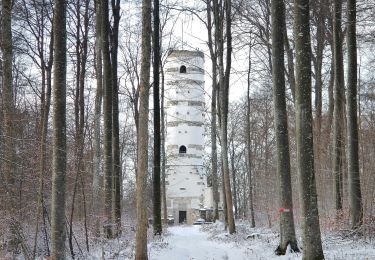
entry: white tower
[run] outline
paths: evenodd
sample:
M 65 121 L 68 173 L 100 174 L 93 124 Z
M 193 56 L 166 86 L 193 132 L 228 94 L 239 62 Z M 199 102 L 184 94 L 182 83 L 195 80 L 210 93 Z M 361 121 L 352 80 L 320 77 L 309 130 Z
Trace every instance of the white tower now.
M 207 191 L 210 190 L 207 186 L 207 179 L 203 172 L 204 136 L 204 55 L 201 51 L 172 50 L 169 55 L 165 67 L 165 98 L 166 118 L 167 122 L 166 149 L 167 162 L 166 169 L 166 188 L 168 215 L 173 215 L 176 224 L 185 222 L 191 224 L 205 212 L 205 199 Z

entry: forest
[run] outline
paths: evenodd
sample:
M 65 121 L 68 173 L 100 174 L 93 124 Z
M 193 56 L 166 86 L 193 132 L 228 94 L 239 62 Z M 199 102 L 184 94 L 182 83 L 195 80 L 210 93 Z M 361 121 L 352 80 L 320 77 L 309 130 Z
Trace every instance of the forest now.
M 375 256 L 375 251 L 363 249 L 360 255 L 350 255 L 350 250 L 331 253 L 331 239 L 340 237 L 345 242 L 373 246 L 375 234 L 375 121 L 375 2 L 370 0 L 206 0 L 2 0 L 0 12 L 0 61 L 0 259 L 172 259 L 152 254 L 154 250 L 162 252 L 173 245 L 173 237 L 186 232 L 168 224 L 167 201 L 167 113 L 165 109 L 170 103 L 165 94 L 169 86 L 166 82 L 168 56 L 176 50 L 200 51 L 204 54 L 205 102 L 201 112 L 204 116 L 204 175 L 213 193 L 212 224 L 203 225 L 198 234 L 222 234 L 228 243 L 236 243 L 239 248 L 250 248 L 258 240 L 262 251 L 269 252 L 268 256 L 246 253 L 228 259 L 370 259 Z

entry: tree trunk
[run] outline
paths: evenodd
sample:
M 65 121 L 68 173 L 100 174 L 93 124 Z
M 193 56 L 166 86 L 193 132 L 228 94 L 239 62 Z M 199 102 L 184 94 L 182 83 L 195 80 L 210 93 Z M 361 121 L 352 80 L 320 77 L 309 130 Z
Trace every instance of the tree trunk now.
M 280 188 L 280 243 L 276 251 L 276 255 L 284 255 L 289 244 L 292 251 L 299 252 L 295 232 L 293 213 L 293 206 L 290 162 L 289 147 L 289 141 L 287 116 L 285 90 L 284 59 L 283 33 L 284 33 L 283 25 L 285 20 L 285 6 L 283 0 L 272 0 L 272 49 L 273 73 L 272 71 L 273 87 L 274 119 L 277 150 L 277 170 L 279 178 Z
M 318 8 L 317 13 L 317 43 L 316 51 L 315 74 L 315 107 L 316 113 L 315 111 L 316 130 L 317 136 L 316 140 L 319 145 L 320 142 L 321 129 L 322 119 L 322 88 L 323 84 L 322 79 L 322 71 L 323 57 L 325 38 L 325 16 L 326 0 L 320 0 L 317 4 Z M 319 152 L 318 155 L 319 157 Z
M 227 211 L 228 221 L 228 225 L 229 233 L 232 234 L 236 232 L 234 219 L 233 212 L 233 205 L 232 196 L 229 173 L 228 146 L 227 132 L 228 120 L 229 89 L 229 80 L 231 65 L 231 54 L 232 50 L 231 37 L 231 0 L 226 0 L 225 3 L 226 25 L 227 48 L 226 55 L 226 65 L 225 76 L 224 74 L 223 57 L 220 58 L 221 81 L 222 83 L 220 87 L 221 114 L 221 136 L 222 154 L 223 164 L 224 184 L 226 196 Z M 223 45 L 223 37 L 221 42 Z
M 113 126 L 112 137 L 112 148 L 113 164 L 112 169 L 113 179 L 112 210 L 112 217 L 114 224 L 114 236 L 117 237 L 121 235 L 121 184 L 122 177 L 121 179 L 122 172 L 120 156 L 119 127 L 119 95 L 118 72 L 117 74 L 118 66 L 118 46 L 120 14 L 120 0 L 112 0 L 111 2 L 112 8 L 113 24 L 111 32 L 111 59 L 112 81 L 112 86 L 113 90 L 112 95 L 112 122 Z
M 5 168 L 4 172 L 5 176 L 6 184 L 13 193 L 13 187 L 16 176 L 15 175 L 16 171 L 14 162 L 16 157 L 15 144 L 14 140 L 12 140 L 14 136 L 14 121 L 15 108 L 14 99 L 13 82 L 12 67 L 13 49 L 11 17 L 12 15 L 12 0 L 2 0 L 2 24 L 1 32 L 2 40 L 1 38 L 2 60 L 2 72 L 3 76 L 2 85 L 3 83 L 2 89 L 4 112 L 4 135 L 7 137 L 4 141 Z
M 334 70 L 334 56 L 332 55 L 331 60 L 330 79 L 329 78 L 328 89 L 328 109 L 327 114 L 328 112 L 327 121 L 328 123 L 326 127 L 327 127 L 327 135 L 329 138 L 332 129 L 331 129 L 333 117 L 334 109 L 334 83 L 335 79 Z M 332 53 L 333 54 L 333 47 L 332 45 L 331 50 Z
M 341 190 L 343 174 L 343 165 L 342 161 L 344 144 L 343 125 L 344 120 L 343 115 L 343 108 L 345 101 L 345 94 L 343 61 L 341 20 L 342 8 L 342 0 L 334 0 L 333 17 L 333 28 L 334 62 L 335 85 L 334 92 L 335 99 L 334 102 L 334 128 L 333 155 L 334 153 L 333 162 L 333 171 L 335 178 L 335 203 L 337 211 L 342 209 L 342 195 Z
M 148 122 L 149 100 L 150 57 L 151 53 L 151 41 L 150 37 L 152 32 L 151 25 L 151 0 L 142 0 L 142 46 L 141 63 L 140 86 L 140 94 L 139 98 L 140 100 L 139 113 L 137 146 L 138 154 L 137 164 L 136 187 L 136 212 L 137 220 L 136 243 L 136 247 L 135 260 L 148 260 L 147 247 L 147 214 L 145 200 L 147 196 L 148 150 Z
M 294 59 L 293 54 L 293 50 L 290 46 L 289 39 L 288 39 L 286 23 L 286 19 L 284 19 L 283 24 L 283 31 L 284 43 L 287 56 L 288 72 L 288 79 L 293 100 L 295 103 L 295 83 L 296 85 L 295 78 Z
M 162 200 L 163 208 L 164 224 L 168 224 L 167 204 L 166 193 L 166 168 L 165 170 L 166 163 L 165 142 L 165 128 L 164 97 L 164 71 L 162 66 L 161 68 L 161 136 L 161 165 L 162 187 Z
M 348 5 L 347 9 L 348 15 L 347 46 L 348 50 L 348 78 L 347 82 L 348 86 L 347 101 L 348 101 L 347 108 L 348 117 L 347 115 L 348 139 L 348 163 L 349 185 L 350 209 L 351 225 L 353 229 L 357 228 L 362 224 L 363 218 L 363 211 L 361 190 L 359 166 L 359 154 L 358 150 L 359 144 L 358 126 L 357 113 L 357 61 L 356 26 L 356 0 L 348 0 Z
M 218 208 L 220 197 L 218 189 L 217 156 L 217 126 L 216 122 L 217 116 L 216 102 L 217 90 L 217 56 L 216 49 L 213 42 L 212 36 L 212 32 L 211 1 L 207 1 L 207 21 L 208 41 L 208 45 L 210 53 L 211 60 L 212 66 L 212 80 L 211 103 L 211 169 L 212 187 L 214 206 L 214 215 L 213 220 L 215 221 L 219 219 L 219 212 Z M 217 43 L 216 39 L 217 35 L 215 26 L 215 43 Z M 216 11 L 213 13 L 216 14 Z
M 96 15 L 95 26 L 96 33 L 95 46 L 95 62 L 96 84 L 96 90 L 94 114 L 94 142 L 93 149 L 94 147 L 93 166 L 93 182 L 92 186 L 93 192 L 93 201 L 92 208 L 94 219 L 95 236 L 100 237 L 100 224 L 101 220 L 100 217 L 102 209 L 103 185 L 103 176 L 100 169 L 101 161 L 101 136 L 100 132 L 101 110 L 103 94 L 103 87 L 102 64 L 102 49 L 101 47 L 102 43 L 101 20 L 102 16 L 101 11 L 101 1 L 95 1 L 95 11 Z
M 153 35 L 152 39 L 153 43 L 153 90 L 154 88 L 153 97 L 154 119 L 154 140 L 153 163 L 153 221 L 154 235 L 161 235 L 162 231 L 161 214 L 161 203 L 160 180 L 160 162 L 161 158 L 160 153 L 160 147 L 161 143 L 160 136 L 160 101 L 159 97 L 160 79 L 159 75 L 160 69 L 160 43 L 159 32 L 160 28 L 159 7 L 159 0 L 153 0 L 154 5 L 153 8 Z
M 52 188 L 51 217 L 52 248 L 51 257 L 56 260 L 65 259 L 65 197 L 66 175 L 66 63 L 66 4 L 64 0 L 56 0 L 55 4 L 53 25 L 54 49 L 54 67 L 53 76 L 54 80 L 53 84 L 54 88 L 53 93 L 54 102 L 53 115 L 53 165 Z
M 73 221 L 76 195 L 80 179 L 83 179 L 82 173 L 84 169 L 83 161 L 84 145 L 85 103 L 84 90 L 85 86 L 88 40 L 88 13 L 89 7 L 87 1 L 84 3 L 85 9 L 83 20 L 81 23 L 81 6 L 84 4 L 79 0 L 77 0 L 75 4 L 75 12 L 77 21 L 75 37 L 76 51 L 76 90 L 74 103 L 75 119 L 75 159 L 76 157 L 75 165 L 76 175 L 74 185 L 74 190 L 72 199 L 72 203 L 70 215 L 69 234 L 69 245 L 72 257 L 74 259 L 73 242 L 72 243 L 73 236 Z M 84 198 L 80 198 L 78 202 L 83 204 L 83 213 L 86 213 Z M 86 214 L 84 214 L 84 219 L 85 227 L 87 223 Z M 88 244 L 88 240 L 86 239 L 87 250 L 89 249 Z M 84 188 L 81 184 L 82 193 L 84 194 Z M 82 38 L 81 36 L 81 32 L 83 32 Z M 86 231 L 86 238 L 88 237 Z M 87 228 L 84 229 L 87 231 Z
M 235 156 L 234 141 L 232 136 L 231 145 L 232 150 L 230 154 L 231 156 L 231 166 L 233 191 L 233 198 L 235 217 L 237 220 L 238 216 L 238 204 L 237 185 L 237 180 L 235 164 Z
M 247 105 L 246 120 L 246 136 L 247 158 L 246 157 L 247 164 L 247 173 L 248 177 L 249 193 L 249 204 L 250 208 L 251 226 L 253 229 L 255 226 L 254 206 L 253 199 L 253 186 L 254 188 L 252 172 L 251 143 L 251 137 L 250 128 L 251 130 L 250 113 L 251 109 L 250 104 L 251 106 L 250 97 L 250 77 L 252 65 L 251 58 L 251 52 L 252 46 L 250 41 L 249 46 L 249 51 L 247 81 L 247 102 L 246 107 Z
M 113 174 L 112 163 L 113 165 L 112 148 L 112 130 L 113 132 L 112 115 L 113 95 L 111 59 L 110 55 L 109 36 L 110 31 L 109 20 L 108 0 L 101 0 L 102 6 L 101 5 L 102 14 L 102 42 L 103 64 L 104 104 L 103 102 L 104 122 L 104 210 L 103 214 L 105 219 L 104 228 L 104 236 L 108 238 L 113 238 L 112 219 L 113 181 L 112 183 Z
M 13 67 L 13 50 L 12 27 L 12 7 L 13 1 L 9 0 L 3 0 L 1 8 L 2 13 L 1 22 L 1 42 L 3 78 L 2 79 L 2 91 L 4 134 L 4 151 L 2 160 L 4 161 L 3 176 L 7 193 L 4 209 L 8 209 L 9 216 L 15 217 L 17 213 L 17 189 L 16 180 L 18 179 L 16 147 L 16 142 L 17 138 L 15 128 L 15 117 L 16 111 L 14 101 L 13 78 L 12 71 Z M 9 251 L 16 252 L 21 241 L 17 234 L 20 224 L 17 218 L 13 218 L 8 225 L 10 230 L 11 238 L 9 242 Z
M 303 256 L 304 259 L 324 259 L 321 241 L 319 218 L 315 180 L 314 161 L 311 100 L 311 48 L 310 33 L 309 0 L 295 0 L 295 24 L 296 46 L 296 64 L 297 68 L 296 72 L 296 122 L 297 156 L 297 167 L 300 180 L 300 192 L 303 221 L 303 245 L 304 243 Z
M 42 67 L 42 86 L 41 109 L 41 114 L 40 127 L 41 131 L 40 136 L 41 141 L 40 146 L 40 170 L 39 183 L 38 200 L 37 219 L 33 249 L 32 258 L 34 259 L 36 255 L 40 216 L 45 220 L 45 216 L 43 208 L 44 206 L 44 181 L 47 163 L 46 156 L 47 145 L 46 144 L 48 132 L 48 124 L 51 101 L 52 82 L 51 81 L 51 72 L 53 61 L 53 35 L 51 35 L 51 39 L 49 45 L 49 59 L 47 65 Z M 41 57 L 41 63 L 45 64 L 44 56 Z M 46 233 L 46 227 L 44 224 L 43 228 L 43 232 Z M 48 245 L 46 252 L 49 256 L 49 250 Z M 43 55 L 44 55 L 43 47 L 42 50 Z

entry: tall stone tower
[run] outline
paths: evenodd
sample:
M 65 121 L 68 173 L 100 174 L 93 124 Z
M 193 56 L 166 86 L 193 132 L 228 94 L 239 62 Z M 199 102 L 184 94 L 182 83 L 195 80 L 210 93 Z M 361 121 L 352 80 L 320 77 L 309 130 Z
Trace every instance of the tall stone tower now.
M 206 201 L 210 199 L 210 188 L 207 187 L 207 179 L 203 171 L 204 139 L 204 54 L 199 51 L 174 50 L 169 53 L 165 67 L 165 89 L 166 129 L 167 133 L 166 138 L 166 154 L 167 158 L 166 173 L 166 188 L 168 215 L 173 215 L 176 223 L 186 223 L 191 224 L 198 218 L 205 215 L 206 210 L 210 207 Z

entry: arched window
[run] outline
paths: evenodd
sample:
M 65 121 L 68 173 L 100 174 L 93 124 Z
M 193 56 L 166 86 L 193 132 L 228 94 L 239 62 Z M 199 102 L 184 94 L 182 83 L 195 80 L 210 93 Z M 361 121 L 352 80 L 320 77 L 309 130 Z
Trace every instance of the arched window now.
M 186 73 L 186 66 L 182 65 L 180 68 L 180 73 Z
M 186 153 L 187 151 L 187 150 L 186 146 L 183 145 L 179 147 L 179 153 L 181 154 L 182 153 Z

